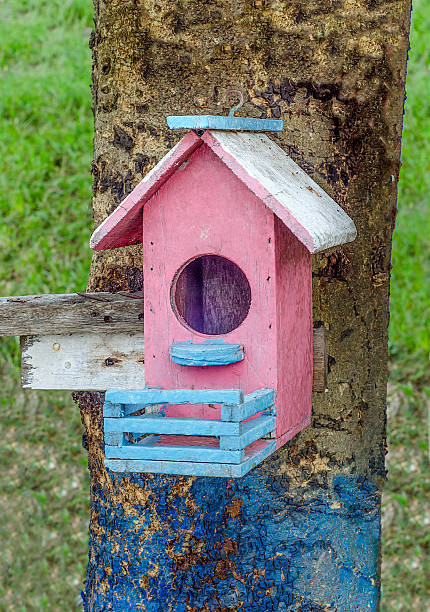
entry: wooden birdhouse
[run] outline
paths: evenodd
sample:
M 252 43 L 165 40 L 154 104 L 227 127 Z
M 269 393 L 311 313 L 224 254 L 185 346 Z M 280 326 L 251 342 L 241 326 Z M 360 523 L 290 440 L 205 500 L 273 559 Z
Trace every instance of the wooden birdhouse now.
M 187 133 L 96 230 L 91 239 L 91 248 L 101 250 L 142 243 L 144 267 L 145 380 L 140 391 L 107 391 L 105 407 L 106 464 L 111 470 L 223 476 L 241 476 L 311 423 L 313 358 L 312 291 L 312 254 L 353 240 L 357 234 L 352 220 L 284 151 L 264 134 L 243 130 L 243 125 L 219 125 L 212 117 L 179 119 L 179 126 L 228 128 Z M 257 120 L 248 120 L 245 130 L 262 129 Z

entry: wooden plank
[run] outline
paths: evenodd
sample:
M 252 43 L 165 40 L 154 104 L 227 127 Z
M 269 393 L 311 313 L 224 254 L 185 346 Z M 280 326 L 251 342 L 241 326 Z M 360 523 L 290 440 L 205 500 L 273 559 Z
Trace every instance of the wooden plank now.
M 87 333 L 23 337 L 21 341 L 22 363 L 22 382 L 24 388 L 82 390 L 105 390 L 111 388 L 122 390 L 141 389 L 145 387 L 144 368 L 144 343 L 143 332 L 131 332 L 106 334 Z M 314 358 L 313 391 L 324 392 L 327 387 L 327 330 L 319 328 L 314 330 Z M 236 404 L 235 399 L 225 403 Z M 127 305 L 132 300 L 125 298 Z
M 53 294 L 5 297 L 0 298 L 0 336 L 9 336 L 46 335 L 70 333 L 84 333 L 143 332 L 143 296 L 142 292 L 134 293 L 113 293 L 102 292 L 94 293 Z
M 195 476 L 216 477 L 239 478 L 243 476 L 275 451 L 276 447 L 275 441 L 269 443 L 265 443 L 248 452 L 243 462 L 239 464 L 172 461 L 138 460 L 116 459 L 105 459 L 105 466 L 113 472 L 128 473 L 158 473 Z
M 276 421 L 275 417 L 267 416 L 263 416 L 244 423 L 240 426 L 240 435 L 221 435 L 220 442 L 220 448 L 226 450 L 235 450 L 244 448 L 264 436 L 276 429 Z
M 148 433 L 174 435 L 231 436 L 239 436 L 241 425 L 237 423 L 230 423 L 224 422 L 214 419 L 169 418 L 157 417 L 143 415 L 139 417 L 109 418 L 104 418 L 104 424 L 105 432 L 137 432 L 143 434 Z
M 144 341 L 143 334 L 118 333 L 120 334 L 72 334 L 57 336 L 22 337 L 21 344 L 22 384 L 24 388 L 44 389 L 95 390 L 102 391 L 110 387 L 141 388 L 145 386 L 144 373 Z
M 204 404 L 241 403 L 243 400 L 243 393 L 240 389 L 202 390 L 181 389 L 167 390 L 156 388 L 143 389 L 136 391 L 124 391 L 111 388 L 106 393 L 106 400 L 112 403 L 131 404 L 169 404 L 174 405 L 195 404 L 193 405 Z
M 208 129 L 242 131 L 282 131 L 283 127 L 283 121 L 274 119 L 262 119 L 250 117 L 222 116 L 206 115 L 199 115 L 195 116 L 167 116 L 167 125 L 172 129 L 184 129 L 203 130 Z
M 221 421 L 240 422 L 256 414 L 273 406 L 274 400 L 274 391 L 270 389 L 260 389 L 245 396 L 242 404 L 223 404 L 221 408 Z
M 277 416 L 276 425 L 276 434 L 278 438 L 301 422 L 305 416 L 312 413 L 313 344 L 310 323 L 312 319 L 312 257 L 308 251 L 291 233 L 279 219 L 275 219 L 276 281 L 276 300 L 278 344 L 276 361 L 278 376 L 276 390 Z
M 328 331 L 324 327 L 314 328 L 313 333 L 313 392 L 324 392 L 327 388 L 328 364 L 328 346 L 327 339 Z
M 167 444 L 145 445 L 134 444 L 122 446 L 105 445 L 105 454 L 107 459 L 130 459 L 153 460 L 180 461 L 186 461 L 230 463 L 239 463 L 243 461 L 245 454 L 243 450 L 227 451 L 212 447 L 172 445 Z
M 356 229 L 352 220 L 332 198 L 274 142 L 265 135 L 259 133 L 217 130 L 205 132 L 201 139 L 193 132 L 189 132 L 144 178 L 139 184 L 95 231 L 90 240 L 91 248 L 100 250 L 142 242 L 142 209 L 144 205 L 173 173 L 180 167 L 204 141 L 232 172 L 274 212 L 312 253 L 354 240 L 356 236 Z M 254 120 L 228 117 L 216 120 L 241 122 Z

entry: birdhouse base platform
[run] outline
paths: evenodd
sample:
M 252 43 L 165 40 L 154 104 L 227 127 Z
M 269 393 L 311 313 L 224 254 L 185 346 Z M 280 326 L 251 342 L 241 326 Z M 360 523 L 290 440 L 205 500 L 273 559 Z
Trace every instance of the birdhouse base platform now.
M 133 472 L 222 477 L 242 477 L 276 450 L 276 441 L 270 437 L 275 428 L 274 391 L 269 389 L 260 389 L 245 396 L 240 390 L 168 390 L 150 388 L 138 391 L 107 391 L 103 409 L 105 440 L 105 466 L 114 472 L 129 473 Z M 179 418 L 165 415 L 167 405 L 220 404 L 220 419 Z

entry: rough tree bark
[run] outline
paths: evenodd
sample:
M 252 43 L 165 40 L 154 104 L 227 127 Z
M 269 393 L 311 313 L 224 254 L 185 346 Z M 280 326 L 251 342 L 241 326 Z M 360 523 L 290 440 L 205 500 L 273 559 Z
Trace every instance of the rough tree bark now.
M 377 610 L 379 603 L 380 492 L 384 477 L 388 305 L 391 239 L 395 215 L 411 0 L 206 0 L 95 0 L 95 30 L 92 36 L 95 128 L 93 173 L 95 224 L 99 223 L 183 135 L 168 130 L 164 116 L 171 114 L 220 114 L 223 89 L 241 87 L 247 100 L 242 115 L 284 118 L 285 130 L 271 136 L 353 217 L 359 233 L 356 242 L 314 259 L 314 322 L 329 328 L 329 393 L 314 396 L 313 424 L 267 461 L 240 481 L 145 475 L 122 477 L 107 474 L 103 465 L 102 395 L 83 393 L 78 396 L 88 444 L 91 485 L 90 551 L 84 602 L 85 611 L 280 610 Z M 141 290 L 142 283 L 140 246 L 94 254 L 88 289 L 92 291 Z

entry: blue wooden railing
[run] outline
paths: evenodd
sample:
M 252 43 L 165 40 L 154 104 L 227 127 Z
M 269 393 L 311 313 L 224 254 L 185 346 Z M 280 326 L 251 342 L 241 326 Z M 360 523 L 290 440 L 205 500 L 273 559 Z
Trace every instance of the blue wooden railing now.
M 111 471 L 125 473 L 140 472 L 226 477 L 241 477 L 275 451 L 275 440 L 263 438 L 275 430 L 274 391 L 269 389 L 261 389 L 244 396 L 240 390 L 166 390 L 150 388 L 136 391 L 107 390 L 103 411 L 105 439 L 105 464 Z M 221 404 L 221 419 L 206 419 L 166 417 L 163 409 L 168 405 L 189 404 Z

